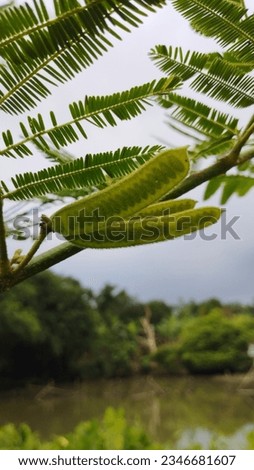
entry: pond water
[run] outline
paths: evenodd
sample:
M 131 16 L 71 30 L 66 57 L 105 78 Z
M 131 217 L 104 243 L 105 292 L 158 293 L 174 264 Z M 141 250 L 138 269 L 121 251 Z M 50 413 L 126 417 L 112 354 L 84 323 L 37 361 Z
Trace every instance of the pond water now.
M 216 377 L 190 377 L 178 378 L 152 377 L 148 376 L 128 379 L 89 381 L 84 383 L 60 387 L 49 384 L 45 387 L 30 386 L 18 391 L 4 392 L 0 393 L 0 425 L 10 422 L 18 423 L 25 422 L 42 437 L 46 439 L 53 435 L 69 432 L 81 421 L 101 417 L 108 406 L 124 408 L 128 422 L 141 424 L 153 439 L 166 445 L 170 448 L 188 448 L 196 445 L 206 449 L 211 448 L 211 442 L 215 442 L 216 448 L 225 449 L 246 449 L 246 437 L 249 431 L 254 431 L 254 378 L 252 384 L 249 379 L 243 386 L 244 390 L 240 390 L 243 377 L 230 376 Z

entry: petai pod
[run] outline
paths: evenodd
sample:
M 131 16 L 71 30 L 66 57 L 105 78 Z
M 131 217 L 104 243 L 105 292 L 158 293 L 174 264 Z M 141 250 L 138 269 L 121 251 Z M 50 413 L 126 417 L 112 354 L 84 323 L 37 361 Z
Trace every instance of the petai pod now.
M 141 217 L 150 216 L 158 216 L 169 215 L 175 213 L 180 212 L 194 208 L 196 204 L 196 201 L 191 199 L 180 199 L 176 200 L 170 200 L 164 201 L 154 204 L 152 204 L 147 207 L 137 214 Z
M 176 238 L 194 232 L 217 222 L 221 215 L 221 210 L 216 207 L 203 207 L 201 208 L 188 210 L 169 215 L 159 217 L 155 216 L 142 217 L 136 216 L 126 220 L 119 217 L 113 217 L 108 219 L 106 224 L 99 223 L 97 229 L 92 232 L 79 235 L 70 241 L 76 245 L 85 248 L 117 248 L 134 246 L 160 242 Z
M 166 194 L 182 180 L 185 178 L 189 170 L 189 163 L 186 146 L 181 148 L 166 150 L 157 155 L 127 176 L 105 188 L 68 205 L 57 211 L 51 218 L 52 226 L 52 230 L 61 234 L 68 240 L 76 239 L 84 233 L 94 231 L 98 223 L 106 223 L 108 218 L 116 216 L 126 219 L 138 213 L 148 206 L 157 201 Z

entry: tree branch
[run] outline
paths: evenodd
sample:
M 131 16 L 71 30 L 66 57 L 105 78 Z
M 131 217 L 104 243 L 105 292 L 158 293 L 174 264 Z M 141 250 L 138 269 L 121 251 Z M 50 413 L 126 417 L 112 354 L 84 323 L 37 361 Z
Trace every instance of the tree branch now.
M 181 196 L 191 190 L 206 182 L 215 177 L 225 173 L 232 168 L 254 158 L 254 149 L 243 153 L 241 157 L 235 160 L 234 155 L 231 153 L 215 162 L 214 164 L 204 169 L 199 171 L 192 174 L 184 180 L 174 189 L 165 196 L 162 200 L 169 200 L 177 198 Z
M 23 270 L 18 273 L 18 276 L 13 277 L 9 282 L 9 287 L 12 287 L 17 284 L 43 271 L 76 254 L 83 250 L 83 248 L 78 247 L 68 242 L 65 242 L 60 245 L 49 250 L 39 255 L 32 260 Z M 4 287 L 3 285 L 3 290 L 7 290 Z
M 240 157 L 240 152 L 251 136 L 254 132 L 254 116 L 253 114 L 247 125 L 241 134 L 238 138 L 234 146 L 228 154 L 223 157 L 219 159 L 212 165 L 204 169 L 199 171 L 192 174 L 184 180 L 174 189 L 167 194 L 162 200 L 168 200 L 177 198 L 207 181 L 215 177 L 225 173 L 232 168 L 239 165 L 244 162 L 253 158 L 254 156 L 254 149 L 244 153 Z

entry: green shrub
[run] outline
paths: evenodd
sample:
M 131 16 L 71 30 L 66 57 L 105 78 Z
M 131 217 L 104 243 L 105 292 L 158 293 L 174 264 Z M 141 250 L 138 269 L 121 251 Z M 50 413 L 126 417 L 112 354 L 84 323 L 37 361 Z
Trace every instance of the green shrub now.
M 254 431 L 250 431 L 247 435 L 248 449 L 249 450 L 254 450 Z
M 151 360 L 155 361 L 158 367 L 159 367 L 159 371 L 174 374 L 179 374 L 184 372 L 184 370 L 178 345 L 176 344 L 173 345 L 169 344 L 164 344 L 158 348 L 156 352 L 152 355 Z
M 48 446 L 48 448 L 58 449 L 79 450 L 77 449 L 96 450 L 105 450 L 109 449 L 116 450 L 129 450 L 150 449 L 155 447 L 142 429 L 137 426 L 132 426 L 128 425 L 122 409 L 116 410 L 112 408 L 108 408 L 105 413 L 104 417 L 102 421 L 94 420 L 87 422 L 80 423 L 74 430 L 73 432 L 65 436 L 57 436 Z
M 36 433 L 31 430 L 28 425 L 24 424 L 20 424 L 18 427 L 13 424 L 8 424 L 0 427 L 0 450 L 35 450 L 41 448 L 41 444 L 39 439 Z
M 247 370 L 251 366 L 251 361 L 247 354 L 247 341 L 241 329 L 234 322 L 231 318 L 226 318 L 222 313 L 220 309 L 216 309 L 206 316 L 193 319 L 188 324 L 188 328 L 185 328 L 181 336 L 181 354 L 182 362 L 191 373 L 221 373 L 226 371 L 239 372 Z
M 24 424 L 16 426 L 13 424 L 8 424 L 0 428 L 0 450 L 36 450 L 40 449 L 59 450 L 134 450 L 143 450 L 161 448 L 158 444 L 153 443 L 141 427 L 137 425 L 132 426 L 127 423 L 123 409 L 118 409 L 108 408 L 106 411 L 102 420 L 93 420 L 82 422 L 76 426 L 74 430 L 69 434 L 55 437 L 49 442 L 41 442 L 37 434 L 30 429 L 28 425 Z

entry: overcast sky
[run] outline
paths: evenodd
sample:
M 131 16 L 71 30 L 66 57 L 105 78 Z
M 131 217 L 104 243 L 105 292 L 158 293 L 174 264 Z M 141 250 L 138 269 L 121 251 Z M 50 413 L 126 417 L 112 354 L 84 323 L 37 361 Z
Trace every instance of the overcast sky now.
M 98 290 L 106 283 L 113 284 L 144 301 L 157 298 L 172 303 L 216 297 L 226 301 L 238 301 L 249 303 L 254 301 L 252 284 L 254 259 L 253 240 L 254 225 L 253 214 L 253 191 L 248 196 L 241 199 L 233 197 L 227 205 L 226 220 L 210 228 L 208 234 L 216 233 L 216 238 L 212 241 L 204 240 L 199 233 L 192 241 L 182 239 L 141 247 L 110 250 L 86 250 L 53 268 L 56 273 L 77 277 L 85 286 Z M 218 50 L 218 46 L 211 40 L 200 37 L 189 28 L 188 24 L 171 6 L 170 0 L 168 6 L 147 18 L 142 26 L 130 34 L 123 35 L 124 40 L 120 42 L 87 70 L 79 74 L 72 82 L 59 87 L 49 99 L 30 112 L 30 116 L 40 112 L 45 116 L 50 108 L 54 110 L 60 121 L 68 118 L 68 103 L 82 98 L 86 95 L 100 95 L 123 90 L 163 76 L 148 57 L 149 50 L 157 44 L 181 46 L 185 49 L 209 51 Z M 78 156 L 105 150 L 112 150 L 122 146 L 156 144 L 162 139 L 174 147 L 188 143 L 179 135 L 173 134 L 166 125 L 165 111 L 155 106 L 141 116 L 129 122 L 120 124 L 115 128 L 109 128 L 102 131 L 91 127 L 87 128 L 89 139 L 71 146 L 69 150 Z M 2 164 L 2 171 L 7 179 L 13 172 L 37 170 L 45 166 L 45 161 L 38 155 L 21 161 L 6 159 Z M 14 127 L 19 119 L 3 115 L 1 128 Z M 188 194 L 202 203 L 203 188 Z M 225 235 L 225 224 L 236 217 L 232 232 Z M 246 5 L 253 11 L 253 0 L 247 0 Z M 10 241 L 9 252 L 18 247 Z M 209 204 L 220 204 L 217 196 Z M 49 248 L 53 245 L 48 241 L 43 248 Z M 242 112 L 241 117 L 248 120 Z

